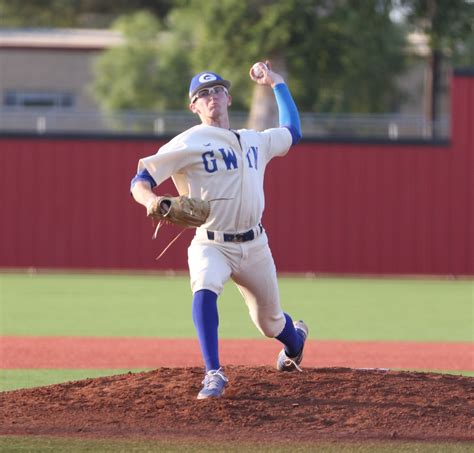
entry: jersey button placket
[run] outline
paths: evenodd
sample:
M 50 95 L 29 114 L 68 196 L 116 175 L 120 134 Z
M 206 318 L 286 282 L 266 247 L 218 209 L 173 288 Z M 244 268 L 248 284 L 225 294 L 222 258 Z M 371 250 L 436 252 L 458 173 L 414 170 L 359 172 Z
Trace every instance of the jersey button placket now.
M 240 152 L 238 155 L 239 169 L 238 173 L 239 177 L 240 188 L 238 204 L 238 208 L 234 227 L 238 232 L 241 228 L 240 221 L 242 214 L 243 205 L 244 183 L 245 170 L 244 159 L 244 153 L 242 145 L 240 140 L 235 136 L 234 137 L 238 145 Z

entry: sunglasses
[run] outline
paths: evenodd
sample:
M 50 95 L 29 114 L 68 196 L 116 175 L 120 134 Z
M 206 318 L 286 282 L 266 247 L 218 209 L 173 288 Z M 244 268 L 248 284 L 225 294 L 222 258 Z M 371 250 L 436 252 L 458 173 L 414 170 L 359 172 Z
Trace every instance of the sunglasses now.
M 228 92 L 227 88 L 221 85 L 217 85 L 217 86 L 210 87 L 208 88 L 204 88 L 198 91 L 193 98 L 192 97 L 191 103 L 195 103 L 198 99 L 202 98 L 206 98 L 213 94 L 218 95 L 223 93 L 228 96 Z

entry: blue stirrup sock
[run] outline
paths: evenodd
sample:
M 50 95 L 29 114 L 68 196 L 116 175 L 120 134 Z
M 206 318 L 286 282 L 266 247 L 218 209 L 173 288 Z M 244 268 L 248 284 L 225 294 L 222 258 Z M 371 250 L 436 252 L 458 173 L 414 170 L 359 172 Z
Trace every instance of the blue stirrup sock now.
M 196 292 L 193 297 L 192 310 L 192 315 L 200 345 L 202 355 L 205 363 L 206 371 L 220 369 L 218 349 L 218 329 L 219 321 L 217 305 L 217 294 L 209 290 L 204 289 Z
M 298 333 L 294 326 L 292 319 L 288 314 L 284 313 L 286 321 L 285 325 L 282 332 L 275 338 L 283 343 L 285 347 L 285 351 L 288 357 L 296 357 L 302 349 L 304 341 L 303 337 L 300 335 Z

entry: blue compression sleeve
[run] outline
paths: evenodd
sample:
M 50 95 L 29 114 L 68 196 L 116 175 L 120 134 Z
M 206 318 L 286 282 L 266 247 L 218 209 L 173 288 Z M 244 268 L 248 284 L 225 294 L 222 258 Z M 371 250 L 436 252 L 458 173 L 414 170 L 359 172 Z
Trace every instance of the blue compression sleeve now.
M 157 185 L 155 181 L 149 172 L 145 169 L 144 169 L 137 173 L 137 174 L 131 181 L 130 189 L 132 189 L 134 185 L 137 181 L 144 181 L 149 182 L 152 188 L 156 186 Z
M 292 145 L 296 144 L 301 139 L 302 135 L 299 114 L 296 105 L 286 84 L 280 83 L 273 88 L 279 112 L 279 126 L 288 128 L 292 136 Z

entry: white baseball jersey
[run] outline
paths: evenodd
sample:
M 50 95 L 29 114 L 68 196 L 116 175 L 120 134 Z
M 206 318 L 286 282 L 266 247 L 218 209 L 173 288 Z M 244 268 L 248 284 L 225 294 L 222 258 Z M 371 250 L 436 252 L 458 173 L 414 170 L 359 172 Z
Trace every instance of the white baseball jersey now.
M 263 187 L 265 166 L 275 156 L 281 156 L 287 153 L 292 143 L 292 136 L 287 128 L 274 128 L 260 132 L 245 129 L 236 131 L 240 139 L 231 130 L 202 124 L 188 129 L 160 148 L 156 154 L 139 161 L 138 172 L 146 168 L 158 185 L 171 176 L 180 195 L 185 195 L 210 201 L 211 211 L 207 221 L 201 228 L 229 233 L 243 232 L 255 227 L 261 220 L 264 208 L 264 194 Z

